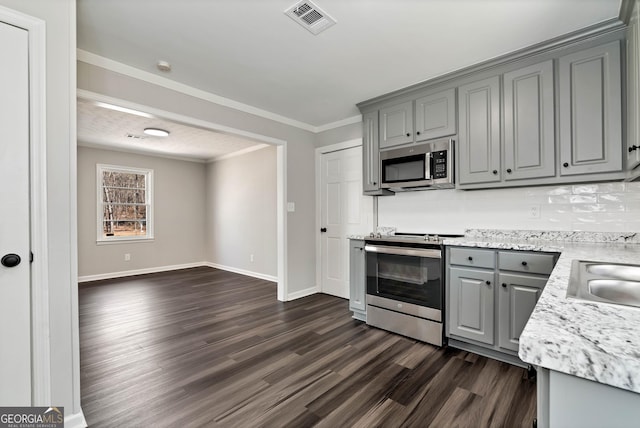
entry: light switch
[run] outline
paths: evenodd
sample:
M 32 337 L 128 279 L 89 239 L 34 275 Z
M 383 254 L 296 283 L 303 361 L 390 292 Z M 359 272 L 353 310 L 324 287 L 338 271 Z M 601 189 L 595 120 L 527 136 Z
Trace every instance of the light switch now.
M 295 203 L 293 202 L 288 202 L 287 205 L 287 211 L 290 212 L 295 212 Z

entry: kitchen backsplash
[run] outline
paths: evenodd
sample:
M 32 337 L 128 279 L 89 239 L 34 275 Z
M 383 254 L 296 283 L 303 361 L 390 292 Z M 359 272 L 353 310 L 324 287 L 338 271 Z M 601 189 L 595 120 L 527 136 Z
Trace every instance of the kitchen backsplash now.
M 607 182 L 603 183 L 466 191 L 456 190 L 441 190 L 398 193 L 394 196 L 378 197 L 378 226 L 392 226 L 403 232 L 418 232 L 448 234 L 463 234 L 466 229 L 518 229 L 572 231 L 640 232 L 640 183 Z

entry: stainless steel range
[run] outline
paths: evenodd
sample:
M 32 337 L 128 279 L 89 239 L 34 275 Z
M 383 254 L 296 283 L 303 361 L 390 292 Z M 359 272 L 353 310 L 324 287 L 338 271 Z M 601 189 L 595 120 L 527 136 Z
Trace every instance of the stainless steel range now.
M 399 234 L 391 236 L 372 235 L 365 240 L 367 285 L 367 324 L 436 345 L 442 346 L 444 339 L 443 319 L 444 295 L 444 253 L 442 249 L 442 237 L 454 237 L 454 235 Z

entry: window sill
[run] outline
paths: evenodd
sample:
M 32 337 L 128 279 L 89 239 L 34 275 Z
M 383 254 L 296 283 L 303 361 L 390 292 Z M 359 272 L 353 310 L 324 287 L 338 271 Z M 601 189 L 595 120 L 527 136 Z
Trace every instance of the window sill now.
M 143 243 L 150 243 L 155 241 L 154 237 L 150 237 L 148 238 L 124 238 L 104 240 L 97 240 L 95 245 L 107 245 L 120 244 Z

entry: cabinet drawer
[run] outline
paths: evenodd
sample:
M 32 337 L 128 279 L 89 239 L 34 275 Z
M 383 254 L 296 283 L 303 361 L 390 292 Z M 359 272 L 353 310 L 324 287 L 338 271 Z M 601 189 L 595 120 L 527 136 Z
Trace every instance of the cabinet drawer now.
M 519 272 L 523 272 L 539 274 L 550 274 L 555 264 L 556 259 L 556 255 L 552 254 L 541 254 L 526 252 L 520 252 L 516 251 L 512 252 L 500 251 L 498 257 L 499 269 Z
M 491 268 L 495 268 L 495 260 L 494 256 L 495 252 L 491 250 L 475 249 L 452 247 L 449 254 L 449 263 L 453 265 L 471 266 L 476 267 Z

